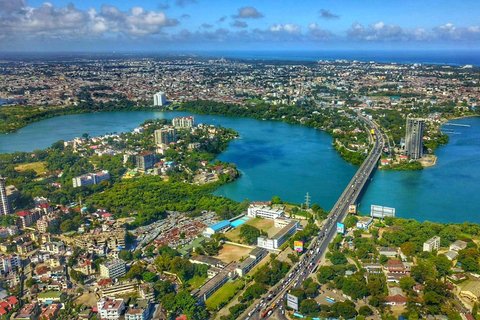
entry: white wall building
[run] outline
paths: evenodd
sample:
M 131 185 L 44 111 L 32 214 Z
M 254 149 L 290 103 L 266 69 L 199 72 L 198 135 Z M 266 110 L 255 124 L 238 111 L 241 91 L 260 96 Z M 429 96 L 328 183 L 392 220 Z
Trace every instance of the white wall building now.
M 436 236 L 433 237 L 424 242 L 423 247 L 423 251 L 425 251 L 430 252 L 434 250 L 438 250 L 440 247 L 440 237 Z
M 154 106 L 162 106 L 166 105 L 167 101 L 166 96 L 164 92 L 157 92 L 153 97 Z
M 258 217 L 268 219 L 276 219 L 283 216 L 284 214 L 284 210 L 279 208 L 278 209 L 274 208 L 264 205 L 259 205 L 251 204 L 248 209 L 246 214 L 250 217 Z
M 118 299 L 104 298 L 97 302 L 98 313 L 100 317 L 100 319 L 105 320 L 116 320 L 120 318 L 125 308 L 124 299 Z
M 19 268 L 21 265 L 21 260 L 19 256 L 15 255 L 1 255 L 0 258 L 0 272 L 4 274 L 5 274 L 11 271 L 16 268 Z
M 100 276 L 104 278 L 108 278 L 115 279 L 121 277 L 126 274 L 126 266 L 125 262 L 119 259 L 115 259 L 115 260 L 108 261 L 101 264 L 100 265 Z

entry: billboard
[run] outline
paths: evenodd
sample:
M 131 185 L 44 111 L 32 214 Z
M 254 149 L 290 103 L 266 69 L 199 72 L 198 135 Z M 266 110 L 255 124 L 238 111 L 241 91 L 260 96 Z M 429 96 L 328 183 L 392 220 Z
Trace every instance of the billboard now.
M 357 206 L 355 204 L 351 204 L 350 206 L 349 204 L 349 208 L 348 210 L 349 214 L 356 214 L 357 212 Z
M 337 222 L 337 233 L 339 233 L 344 234 L 345 232 L 345 225 L 343 223 L 339 222 Z
M 303 241 L 294 241 L 294 249 L 295 251 L 300 253 L 303 252 L 303 245 L 304 245 Z
M 382 219 L 386 217 L 395 217 L 395 208 L 386 207 L 377 205 L 371 205 L 371 217 L 376 218 L 380 218 Z
M 298 311 L 298 297 L 295 296 L 288 293 L 287 294 L 287 305 L 288 307 L 294 309 L 292 310 Z

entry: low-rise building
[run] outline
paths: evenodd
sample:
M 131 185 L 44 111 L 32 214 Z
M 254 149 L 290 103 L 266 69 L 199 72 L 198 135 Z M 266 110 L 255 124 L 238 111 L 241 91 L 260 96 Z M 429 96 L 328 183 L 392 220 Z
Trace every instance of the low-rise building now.
M 456 241 L 452 243 L 449 247 L 449 248 L 451 251 L 455 251 L 457 252 L 463 250 L 467 248 L 467 242 L 460 240 L 456 240 Z
M 390 258 L 395 257 L 398 255 L 398 250 L 397 248 L 387 247 L 380 247 L 379 250 L 379 254 Z
M 108 180 L 110 179 L 110 175 L 108 171 L 107 170 L 103 170 L 95 173 L 90 173 L 79 176 L 72 178 L 72 183 L 74 188 L 79 187 L 98 184 L 103 181 Z
M 32 302 L 25 305 L 20 309 L 14 319 L 17 320 L 34 320 L 38 319 L 38 316 L 40 312 L 40 308 L 36 302 Z
M 213 235 L 217 233 L 222 232 L 228 230 L 231 226 L 230 221 L 226 220 L 224 220 L 209 226 L 204 230 L 203 234 L 204 236 L 209 238 Z
M 257 237 L 257 246 L 269 250 L 275 250 L 279 248 L 290 236 L 296 232 L 298 225 L 298 221 L 291 221 L 271 238 L 263 237 Z
M 258 217 L 266 219 L 272 219 L 270 220 L 276 219 L 283 216 L 284 214 L 284 210 L 279 208 L 273 208 L 269 206 L 263 205 L 251 204 L 248 209 L 246 214 L 250 217 Z
M 257 247 L 258 248 L 254 248 L 249 254 L 249 257 L 247 258 L 242 262 L 241 262 L 235 270 L 236 272 L 240 277 L 245 275 L 254 267 L 266 256 L 268 252 L 265 249 Z

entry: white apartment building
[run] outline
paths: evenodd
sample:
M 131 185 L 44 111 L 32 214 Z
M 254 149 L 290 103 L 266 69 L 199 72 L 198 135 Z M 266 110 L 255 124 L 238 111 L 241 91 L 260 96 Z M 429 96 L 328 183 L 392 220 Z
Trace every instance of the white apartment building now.
M 436 236 L 434 236 L 423 243 L 423 251 L 425 251 L 430 252 L 434 250 L 438 250 L 440 247 L 440 237 Z
M 167 101 L 166 96 L 164 92 L 157 92 L 153 97 L 153 102 L 154 106 L 162 106 L 166 105 Z
M 115 279 L 121 277 L 126 274 L 126 266 L 125 262 L 119 259 L 114 259 L 116 260 L 107 261 L 101 264 L 100 265 L 100 276 L 103 278 L 108 278 Z
M 97 302 L 98 314 L 101 320 L 116 320 L 120 318 L 125 309 L 124 299 L 121 299 L 104 298 Z
M 21 260 L 19 256 L 15 255 L 1 255 L 0 258 L 0 272 L 4 274 L 8 273 L 13 270 L 13 269 L 18 268 L 21 266 Z

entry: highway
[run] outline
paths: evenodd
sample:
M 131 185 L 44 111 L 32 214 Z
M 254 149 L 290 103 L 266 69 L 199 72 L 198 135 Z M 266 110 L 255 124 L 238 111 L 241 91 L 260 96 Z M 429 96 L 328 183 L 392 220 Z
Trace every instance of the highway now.
M 358 117 L 368 125 L 375 133 L 375 140 L 374 145 L 369 154 L 350 181 L 330 212 L 327 218 L 322 226 L 318 236 L 313 239 L 307 251 L 280 282 L 269 290 L 260 300 L 245 311 L 240 317 L 240 319 L 250 320 L 257 319 L 268 319 L 273 313 L 278 317 L 284 318 L 284 305 L 283 301 L 288 290 L 292 288 L 300 286 L 305 279 L 309 277 L 314 270 L 327 250 L 329 244 L 333 239 L 337 233 L 336 226 L 337 222 L 342 222 L 347 215 L 350 204 L 356 204 L 375 169 L 380 158 L 385 142 L 385 138 L 381 133 L 377 125 L 372 121 L 358 113 Z

